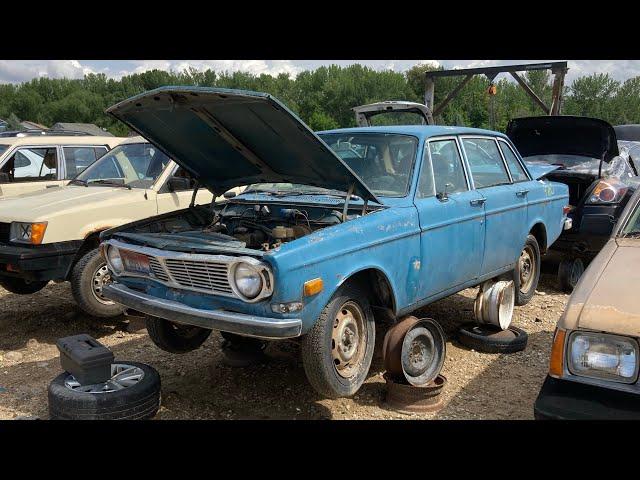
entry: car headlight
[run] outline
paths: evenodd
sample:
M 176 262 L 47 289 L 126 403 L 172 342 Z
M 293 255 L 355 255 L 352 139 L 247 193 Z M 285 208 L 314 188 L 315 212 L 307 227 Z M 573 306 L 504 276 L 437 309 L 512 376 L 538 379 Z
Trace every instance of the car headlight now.
M 576 332 L 570 337 L 568 350 L 569 370 L 572 374 L 588 377 L 605 379 L 617 382 L 634 383 L 638 374 L 638 343 L 632 339 L 615 335 L 586 332 Z
M 115 247 L 110 244 L 107 248 L 107 260 L 112 270 L 116 273 L 120 273 L 124 271 L 124 267 L 122 259 L 119 250 Z
M 628 190 L 628 186 L 615 178 L 610 178 L 606 180 L 600 180 L 590 195 L 586 203 L 591 204 L 608 204 L 619 203 L 624 197 Z
M 10 241 L 18 243 L 24 243 L 36 245 L 41 245 L 47 226 L 47 222 L 37 222 L 33 223 L 19 222 L 12 222 L 10 229 Z
M 234 285 L 240 294 L 248 299 L 253 299 L 257 297 L 261 291 L 263 286 L 263 280 L 259 271 L 253 266 L 245 262 L 240 262 L 235 266 L 233 274 Z

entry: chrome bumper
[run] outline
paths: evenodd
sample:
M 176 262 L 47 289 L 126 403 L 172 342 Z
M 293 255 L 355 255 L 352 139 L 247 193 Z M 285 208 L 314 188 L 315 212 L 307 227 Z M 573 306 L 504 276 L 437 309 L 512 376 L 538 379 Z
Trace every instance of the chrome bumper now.
M 566 218 L 564 221 L 563 226 L 563 230 L 570 230 L 572 227 L 572 219 L 570 218 Z
M 300 336 L 302 328 L 302 319 L 285 319 L 262 317 L 220 310 L 207 310 L 194 308 L 181 303 L 151 296 L 131 289 L 121 284 L 114 283 L 103 286 L 103 296 L 128 307 L 149 315 L 169 320 L 177 323 L 224 331 L 241 335 L 271 339 L 290 338 Z

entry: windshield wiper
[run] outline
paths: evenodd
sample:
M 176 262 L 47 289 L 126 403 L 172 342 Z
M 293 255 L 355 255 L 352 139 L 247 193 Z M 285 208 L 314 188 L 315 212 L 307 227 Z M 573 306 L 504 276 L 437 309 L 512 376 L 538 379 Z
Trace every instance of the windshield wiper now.
M 622 236 L 623 238 L 640 237 L 640 230 L 635 230 L 626 233 Z
M 75 178 L 77 179 L 73 179 L 68 183 L 71 184 L 78 184 L 85 187 L 88 187 L 87 181 L 80 179 L 79 179 Z
M 116 182 L 100 179 L 102 180 L 94 180 L 90 182 L 87 183 L 90 184 L 96 184 L 109 186 L 122 187 L 131 190 L 132 188 L 131 186 L 123 183 Z

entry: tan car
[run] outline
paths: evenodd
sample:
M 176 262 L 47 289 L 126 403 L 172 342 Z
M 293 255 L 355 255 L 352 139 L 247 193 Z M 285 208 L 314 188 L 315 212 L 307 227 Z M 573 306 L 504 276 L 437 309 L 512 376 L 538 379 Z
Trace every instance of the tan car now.
M 534 412 L 537 419 L 640 419 L 640 384 L 638 380 L 640 346 L 640 302 L 638 298 L 640 282 L 640 191 L 636 191 L 619 220 L 610 238 L 579 280 L 559 321 L 554 335 L 549 374 L 535 403 Z
M 25 136 L 0 137 L 0 198 L 5 198 L 43 189 L 62 186 L 110 150 L 124 141 L 124 137 L 80 135 L 46 135 L 20 134 Z
M 133 221 L 189 207 L 190 203 L 206 204 L 212 201 L 212 193 L 200 188 L 194 198 L 193 192 L 195 184 L 190 175 L 159 150 L 141 137 L 125 139 L 121 144 L 81 172 L 65 186 L 32 192 L 11 198 L 0 198 L 0 286 L 15 294 L 30 294 L 39 291 L 50 281 L 70 281 L 74 297 L 81 308 L 88 314 L 99 317 L 109 317 L 121 314 L 122 307 L 102 297 L 102 287 L 109 278 L 106 265 L 98 250 L 100 232 Z

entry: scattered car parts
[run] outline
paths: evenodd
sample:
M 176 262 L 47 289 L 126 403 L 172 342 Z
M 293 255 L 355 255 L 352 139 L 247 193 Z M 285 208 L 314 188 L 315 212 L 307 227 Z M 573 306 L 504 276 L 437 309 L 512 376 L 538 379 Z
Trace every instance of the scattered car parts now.
M 458 341 L 463 345 L 470 349 L 480 352 L 487 353 L 513 353 L 521 351 L 525 349 L 528 341 L 528 334 L 523 330 L 515 326 L 511 325 L 505 330 L 489 325 L 478 325 L 474 323 L 469 323 L 458 328 Z
M 385 406 L 389 409 L 402 413 L 412 414 L 419 413 L 431 413 L 440 410 L 443 405 L 442 394 L 447 384 L 447 380 L 445 376 L 439 375 L 431 382 L 421 387 L 417 387 L 398 380 L 387 372 L 384 376 L 386 383 Z
M 511 323 L 513 315 L 515 295 L 515 289 L 513 281 L 488 281 L 483 283 L 480 287 L 474 303 L 474 313 L 476 321 L 480 324 L 486 324 L 495 326 L 505 331 Z
M 131 420 L 153 418 L 159 409 L 161 384 L 158 372 L 148 365 L 139 362 L 115 361 L 113 354 L 110 350 L 88 335 L 84 334 L 61 339 L 57 342 L 62 367 L 65 371 L 56 377 L 50 384 L 48 390 L 49 412 L 51 420 Z

